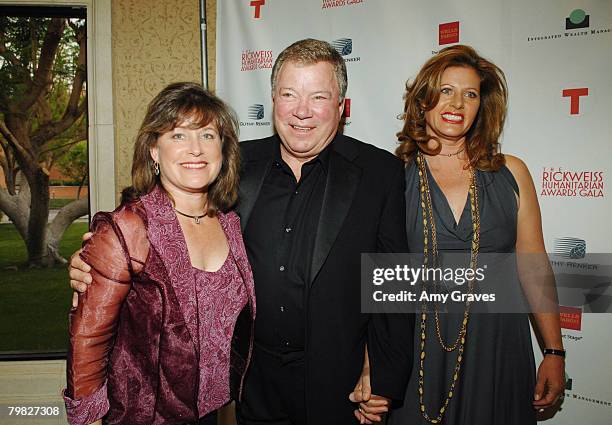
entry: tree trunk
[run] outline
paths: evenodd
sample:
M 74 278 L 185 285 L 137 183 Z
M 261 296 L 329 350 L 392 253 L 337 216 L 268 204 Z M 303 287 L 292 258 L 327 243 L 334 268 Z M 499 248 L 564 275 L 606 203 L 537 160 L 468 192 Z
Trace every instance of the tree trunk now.
M 30 187 L 31 195 L 31 202 L 30 213 L 28 223 L 28 234 L 26 240 L 26 246 L 28 254 L 28 265 L 31 267 L 46 267 L 50 266 L 54 263 L 54 259 L 50 258 L 46 244 L 46 231 L 49 213 L 49 176 L 45 173 L 41 167 L 35 167 L 33 172 L 29 171 L 25 173 Z
M 77 190 L 77 194 L 76 199 L 79 200 L 80 198 L 81 191 L 86 180 L 88 176 L 88 172 L 86 172 L 82 178 L 80 182 Z
M 19 173 L 16 179 L 20 185 L 20 191 L 17 195 L 12 195 L 6 190 L 0 187 L 0 210 L 2 210 L 15 226 L 21 237 L 25 241 L 27 237 L 27 229 L 29 217 L 30 199 L 30 192 L 28 183 L 21 173 Z
M 49 224 L 47 232 L 46 245 L 49 255 L 53 262 L 65 264 L 67 262 L 59 253 L 59 244 L 66 229 L 78 218 L 88 213 L 89 209 L 88 198 L 74 201 L 64 206 L 58 213 L 54 220 Z

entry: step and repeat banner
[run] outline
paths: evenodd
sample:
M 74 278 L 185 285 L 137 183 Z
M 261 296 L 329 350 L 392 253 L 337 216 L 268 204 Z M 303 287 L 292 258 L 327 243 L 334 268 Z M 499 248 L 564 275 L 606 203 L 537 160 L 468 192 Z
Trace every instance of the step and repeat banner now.
M 235 108 L 240 120 L 241 140 L 264 137 L 273 133 L 270 87 L 271 68 L 279 52 L 296 40 L 310 37 L 329 41 L 343 56 L 347 64 L 349 79 L 344 133 L 391 151 L 398 145 L 395 136 L 403 124 L 397 117 L 402 113 L 404 88 L 407 80 L 414 78 L 423 63 L 443 47 L 458 43 L 471 45 L 503 69 L 507 77 L 510 95 L 508 116 L 501 151 L 517 155 L 526 162 L 532 174 L 541 205 L 546 248 L 553 256 L 555 270 L 573 277 L 610 270 L 603 263 L 612 251 L 610 215 L 612 208 L 609 180 L 612 172 L 612 119 L 608 112 L 612 99 L 612 0 L 440 0 L 433 2 L 409 0 L 224 0 L 217 2 L 217 93 Z M 564 345 L 568 351 L 566 396 L 561 409 L 548 423 L 574 425 L 578 423 L 609 425 L 612 412 L 612 341 L 610 334 L 612 315 L 593 313 L 586 307 L 564 305 L 562 315 Z M 595 293 L 600 303 L 611 305 L 612 293 Z

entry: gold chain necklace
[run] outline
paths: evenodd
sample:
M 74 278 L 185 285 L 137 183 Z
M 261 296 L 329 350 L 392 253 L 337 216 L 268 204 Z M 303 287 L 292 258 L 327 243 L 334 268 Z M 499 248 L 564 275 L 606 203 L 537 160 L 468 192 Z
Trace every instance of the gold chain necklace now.
M 424 363 L 426 355 L 426 328 L 427 310 L 425 301 L 422 305 L 421 314 L 421 328 L 420 359 L 418 382 L 419 401 L 421 413 L 426 420 L 434 424 L 441 423 L 454 392 L 459 375 L 463 358 L 468 323 L 469 319 L 470 297 L 468 297 L 461 326 L 457 338 L 453 344 L 446 344 L 441 336 L 438 304 L 435 305 L 435 319 L 437 339 L 443 349 L 447 352 L 457 351 L 457 356 L 449 391 L 436 417 L 432 417 L 428 414 L 424 401 Z M 436 230 L 430 191 L 425 161 L 422 153 L 418 152 L 416 159 L 418 165 L 420 198 L 423 215 L 424 256 L 423 261 L 426 268 L 429 263 L 429 241 L 431 238 L 431 254 L 433 267 L 438 267 L 438 252 Z M 476 185 L 475 170 L 470 166 L 470 185 L 469 192 L 473 231 L 470 259 L 470 268 L 476 270 L 480 239 L 480 220 Z M 474 280 L 470 279 L 468 283 L 468 290 L 470 294 L 473 292 Z M 434 279 L 434 291 L 437 286 Z

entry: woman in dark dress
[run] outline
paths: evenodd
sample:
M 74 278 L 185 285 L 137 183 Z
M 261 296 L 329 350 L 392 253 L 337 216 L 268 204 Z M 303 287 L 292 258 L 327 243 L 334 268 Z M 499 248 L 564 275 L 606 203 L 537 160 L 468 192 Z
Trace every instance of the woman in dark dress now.
M 500 154 L 499 141 L 506 113 L 507 90 L 503 72 L 468 46 L 457 45 L 442 50 L 425 64 L 413 82 L 407 85 L 404 129 L 397 135 L 401 143 L 396 152 L 406 163 L 407 227 L 410 251 L 425 253 L 430 263 L 442 252 L 464 252 L 472 268 L 479 253 L 515 253 L 519 256 L 539 256 L 545 268 L 549 268 L 545 255 L 540 212 L 534 185 L 526 165 L 517 157 Z M 441 424 L 489 425 L 527 425 L 536 423 L 536 411 L 550 407 L 558 398 L 564 387 L 564 355 L 558 314 L 554 310 L 534 312 L 533 316 L 545 347 L 545 354 L 536 374 L 527 313 L 470 314 L 470 312 L 437 314 L 430 310 L 417 316 L 414 364 L 403 407 L 391 411 L 387 423 L 392 425 Z M 364 424 L 385 408 L 371 402 L 362 404 L 358 416 Z M 529 303 L 530 265 L 519 259 L 517 271 Z M 556 305 L 556 293 L 551 280 L 549 289 Z

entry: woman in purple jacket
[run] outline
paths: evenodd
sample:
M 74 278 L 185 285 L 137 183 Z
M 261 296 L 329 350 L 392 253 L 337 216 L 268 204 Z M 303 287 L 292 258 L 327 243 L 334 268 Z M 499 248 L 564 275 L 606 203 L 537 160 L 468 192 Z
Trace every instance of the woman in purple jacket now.
M 70 345 L 67 368 L 68 385 L 65 394 L 67 413 L 71 424 L 209 424 L 216 423 L 215 411 L 234 397 L 239 397 L 244 373 L 250 357 L 252 325 L 255 314 L 253 279 L 240 232 L 239 217 L 230 210 L 237 198 L 239 159 L 236 118 L 223 102 L 194 83 L 176 83 L 165 88 L 150 104 L 136 140 L 132 168 L 132 186 L 123 191 L 122 204 L 113 212 L 97 213 L 92 222 L 93 237 L 85 243 L 81 256 L 92 268 L 93 281 L 70 314 Z

